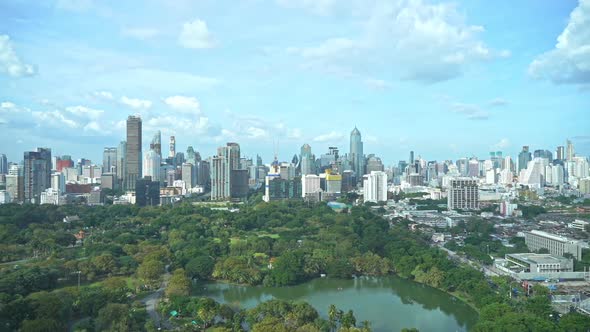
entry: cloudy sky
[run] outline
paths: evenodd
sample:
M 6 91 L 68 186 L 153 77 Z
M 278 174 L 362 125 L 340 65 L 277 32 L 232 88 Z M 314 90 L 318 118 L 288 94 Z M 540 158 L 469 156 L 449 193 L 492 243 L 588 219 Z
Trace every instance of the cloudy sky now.
M 101 162 L 103 146 L 115 146 L 125 137 L 124 124 L 128 114 L 141 114 L 144 124 L 144 147 L 158 128 L 163 132 L 163 145 L 167 145 L 169 135 L 177 135 L 177 150 L 184 151 L 189 144 L 206 156 L 213 155 L 215 147 L 232 140 L 240 143 L 244 155 L 260 153 L 267 162 L 278 144 L 279 158 L 288 160 L 306 142 L 318 156 L 334 144 L 348 151 L 348 135 L 355 125 L 362 131 L 366 153 L 377 153 L 388 163 L 407 158 L 410 149 L 430 160 L 486 155 L 492 149 L 515 155 L 522 145 L 553 150 L 568 138 L 573 139 L 578 153 L 590 155 L 590 0 L 528 1 L 495 1 L 474 0 L 453 2 L 425 0 L 156 0 L 130 1 L 64 0 L 0 0 L 0 151 L 14 161 L 22 160 L 22 152 L 40 146 L 52 147 L 54 154 L 69 154 Z

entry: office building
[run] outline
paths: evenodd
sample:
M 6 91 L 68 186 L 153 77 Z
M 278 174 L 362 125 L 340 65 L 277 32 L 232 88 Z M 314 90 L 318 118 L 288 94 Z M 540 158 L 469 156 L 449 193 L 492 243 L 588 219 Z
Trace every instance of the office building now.
M 302 184 L 302 197 L 304 198 L 309 194 L 314 194 L 321 191 L 320 182 L 320 178 L 318 175 L 312 174 L 308 174 L 301 177 Z
M 590 178 L 579 179 L 578 184 L 579 190 L 581 194 L 586 195 L 590 194 Z
M 555 256 L 550 254 L 524 253 L 519 253 L 515 254 L 506 254 L 505 259 L 510 263 L 520 268 L 519 272 L 540 273 L 572 272 L 573 272 L 574 266 L 573 259 Z
M 374 171 L 380 171 L 380 172 L 384 171 L 384 166 L 380 158 L 375 156 L 376 155 L 369 155 L 369 156 L 366 163 L 366 173 L 369 174 Z
M 244 169 L 235 169 L 231 170 L 230 179 L 230 184 L 231 192 L 230 194 L 232 199 L 246 199 L 249 191 L 248 180 L 249 176 L 248 175 L 248 170 Z
M 454 210 L 458 209 L 465 210 L 475 210 L 479 209 L 479 196 L 478 183 L 477 179 L 467 178 L 454 178 L 449 181 L 448 198 L 448 210 Z
M 565 147 L 563 146 L 558 146 L 556 150 L 556 159 L 559 160 L 565 160 Z
M 155 206 L 160 204 L 160 183 L 157 181 L 153 181 L 149 176 L 144 178 L 136 180 L 135 193 L 136 205 L 141 206 Z
M 175 136 L 170 136 L 169 149 L 169 158 L 175 158 L 176 154 L 176 143 Z
M 519 154 L 518 159 L 518 172 L 526 168 L 528 164 L 532 159 L 531 153 L 529 151 L 529 146 L 523 146 L 522 150 Z
M 40 202 L 40 196 L 43 191 L 51 187 L 51 170 L 52 166 L 51 155 L 51 149 L 43 148 L 38 148 L 37 151 L 25 152 L 24 155 L 24 201 L 28 203 L 39 204 Z
M 542 188 L 545 184 L 545 168 L 549 162 L 543 158 L 535 158 L 530 161 L 527 167 L 520 172 L 519 177 L 519 183 L 530 186 L 536 188 Z
M 74 167 L 74 163 L 70 156 L 64 156 L 66 155 L 59 157 L 58 157 L 56 161 L 55 171 L 61 172 L 64 168 L 72 168 Z
M 580 260 L 582 256 L 583 243 L 579 241 L 569 239 L 565 237 L 559 236 L 545 232 L 536 230 L 533 230 L 529 232 L 525 232 L 525 243 L 530 251 L 537 251 L 541 249 L 547 249 L 550 254 L 562 257 L 566 253 L 573 255 L 576 259 Z
M 565 180 L 565 176 L 564 167 L 561 165 L 553 165 L 551 168 L 552 174 L 551 179 L 552 177 L 551 182 L 553 186 L 560 186 L 564 184 Z
M 8 163 L 7 158 L 5 154 L 0 154 L 0 174 L 8 174 Z
M 361 179 L 365 172 L 365 159 L 363 149 L 363 144 L 361 134 L 359 130 L 355 127 L 350 135 L 350 143 L 349 158 L 351 162 L 352 169 L 355 173 L 358 179 Z
M 5 183 L 7 192 L 10 196 L 11 201 L 14 202 L 19 203 L 24 201 L 24 183 L 23 168 L 18 165 L 11 165 L 9 168 Z
M 115 173 L 117 169 L 117 148 L 115 147 L 105 147 L 103 153 L 103 172 L 108 173 Z
M 114 190 L 118 189 L 117 184 L 117 179 L 115 174 L 113 173 L 102 173 L 101 178 L 101 189 L 107 189 Z
M 161 146 L 161 132 L 158 130 L 154 135 L 151 142 L 150 143 L 150 150 L 152 150 L 160 157 L 160 161 L 162 159 Z
M 387 201 L 387 173 L 380 171 L 372 171 L 372 172 L 364 176 L 363 183 L 363 193 L 365 202 L 383 202 Z
M 326 183 L 325 188 L 325 193 L 339 194 L 341 193 L 342 183 L 342 176 L 330 170 L 326 170 L 325 175 L 325 181 Z
M 304 144 L 301 148 L 300 164 L 301 174 L 303 176 L 309 174 L 316 174 L 315 165 L 315 158 L 313 154 L 312 155 L 311 146 L 308 144 Z
M 126 144 L 125 167 L 124 190 L 135 190 L 136 181 L 141 178 L 142 173 L 142 121 L 140 117 L 134 116 L 129 116 L 127 120 L 127 137 Z
M 571 161 L 574 159 L 575 155 L 574 147 L 572 142 L 569 140 L 567 140 L 566 143 L 566 159 L 567 161 Z
M 60 172 L 56 172 L 58 173 L 53 173 L 51 176 L 51 189 L 52 189 L 62 195 L 66 192 L 66 187 L 65 176 Z
M 536 158 L 542 158 L 547 159 L 550 163 L 553 159 L 553 155 L 551 151 L 547 150 L 535 150 L 533 154 L 533 157 Z
M 116 174 L 118 185 L 118 187 L 123 187 L 126 171 L 125 173 L 126 163 L 126 156 L 127 146 L 126 141 L 121 141 L 117 149 L 116 173 Z
M 226 200 L 231 198 L 231 171 L 239 169 L 240 161 L 240 146 L 236 143 L 227 143 L 226 146 L 218 148 L 217 155 L 212 158 L 211 165 L 211 200 Z
M 66 200 L 64 196 L 57 191 L 56 191 L 51 188 L 49 188 L 40 193 L 40 204 L 61 205 L 66 203 Z
M 161 161 L 160 157 L 155 150 L 150 150 L 145 153 L 143 164 L 143 177 L 150 177 L 153 181 L 160 182 L 160 171 Z

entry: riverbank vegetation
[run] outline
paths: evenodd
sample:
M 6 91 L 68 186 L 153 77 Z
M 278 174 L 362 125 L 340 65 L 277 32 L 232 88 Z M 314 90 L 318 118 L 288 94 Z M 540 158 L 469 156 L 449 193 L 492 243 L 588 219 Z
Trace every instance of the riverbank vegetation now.
M 0 205 L 0 255 L 6 263 L 0 268 L 0 323 L 15 329 L 51 323 L 62 327 L 69 321 L 89 317 L 94 327 L 102 325 L 101 318 L 109 314 L 122 316 L 124 326 L 144 329 L 145 310 L 134 298 L 155 291 L 161 282 L 167 265 L 172 275 L 165 302 L 159 307 L 169 309 L 169 303 L 178 304 L 193 321 L 207 300 L 188 298 L 186 280 L 222 280 L 241 284 L 279 286 L 298 284 L 325 274 L 332 278 L 349 278 L 355 275 L 380 276 L 394 274 L 455 294 L 485 313 L 490 305 L 505 305 L 529 318 L 522 324 L 540 324 L 557 330 L 574 315 L 560 320 L 546 316 L 544 296 L 511 300 L 495 281 L 490 281 L 480 272 L 450 260 L 442 250 L 429 246 L 428 238 L 418 232 L 411 232 L 404 222 L 389 223 L 366 207 L 352 207 L 349 213 L 336 213 L 323 204 L 307 204 L 295 201 L 241 205 L 239 212 L 215 210 L 186 203 L 174 206 L 137 208 L 133 206 L 86 207 L 82 206 L 32 206 Z M 284 314 L 279 317 L 262 315 L 262 319 L 250 322 L 250 328 L 283 319 Z M 212 320 L 200 320 L 210 324 L 222 322 L 227 329 L 228 318 L 217 312 Z M 286 312 L 306 309 L 311 316 L 309 308 L 288 303 Z M 487 328 L 495 323 L 485 320 L 485 314 L 479 328 Z M 138 314 L 131 317 L 120 315 L 125 309 Z M 84 239 L 79 241 L 73 236 L 82 230 Z M 59 313 L 40 310 L 46 307 L 59 309 Z M 74 221 L 63 222 L 65 217 L 75 215 Z M 74 287 L 79 277 L 82 285 Z

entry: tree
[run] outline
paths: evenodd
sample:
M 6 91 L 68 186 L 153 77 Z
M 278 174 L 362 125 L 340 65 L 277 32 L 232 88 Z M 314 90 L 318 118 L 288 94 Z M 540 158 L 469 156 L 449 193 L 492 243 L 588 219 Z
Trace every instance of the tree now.
M 182 269 L 175 270 L 170 279 L 167 287 L 165 292 L 167 297 L 176 296 L 188 296 L 190 292 L 190 281 L 187 277 L 185 271 Z
M 104 308 L 100 309 L 96 322 L 97 330 L 102 331 L 125 331 L 130 330 L 132 323 L 129 316 L 129 306 L 125 304 L 108 303 Z
M 211 276 L 211 274 L 215 265 L 215 261 L 209 256 L 205 255 L 201 255 L 192 259 L 185 265 L 185 269 L 187 273 L 190 278 L 197 278 L 201 280 L 208 280 Z
M 137 271 L 138 277 L 142 279 L 147 285 L 152 286 L 156 285 L 159 281 L 164 270 L 164 263 L 158 260 L 146 260 L 138 267 Z
M 346 328 L 350 328 L 356 326 L 356 319 L 352 310 L 349 310 L 347 313 L 342 316 L 341 323 L 342 327 Z
M 57 331 L 65 329 L 63 325 L 57 321 L 53 319 L 43 318 L 38 319 L 30 320 L 24 320 L 20 331 L 25 332 L 52 332 Z
M 590 317 L 581 314 L 576 312 L 572 312 L 565 315 L 561 317 L 559 323 L 559 327 L 565 332 L 584 332 L 590 330 Z

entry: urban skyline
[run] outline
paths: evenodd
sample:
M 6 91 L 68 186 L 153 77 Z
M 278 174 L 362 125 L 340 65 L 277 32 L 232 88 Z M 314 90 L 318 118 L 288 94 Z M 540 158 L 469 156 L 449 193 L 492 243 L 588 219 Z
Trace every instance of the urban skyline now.
M 176 135 L 179 152 L 191 145 L 205 155 L 213 155 L 218 145 L 228 142 L 240 142 L 243 151 L 257 151 L 266 161 L 272 158 L 277 140 L 280 154 L 298 150 L 305 141 L 322 152 L 330 146 L 347 147 L 349 129 L 355 125 L 364 133 L 365 152 L 379 154 L 387 164 L 395 162 L 412 150 L 433 160 L 475 155 L 482 157 L 487 151 L 500 150 L 514 157 L 523 145 L 548 148 L 570 138 L 581 155 L 590 155 L 590 140 L 585 119 L 590 103 L 587 64 L 587 25 L 581 24 L 588 15 L 588 1 L 527 2 L 498 4 L 492 13 L 481 3 L 465 1 L 457 3 L 423 1 L 399 2 L 399 9 L 389 1 L 373 0 L 360 11 L 355 1 L 248 1 L 233 3 L 151 2 L 145 6 L 91 1 L 61 1 L 56 2 L 8 1 L 0 3 L 0 100 L 0 134 L 5 152 L 12 161 L 44 142 L 56 154 L 81 155 L 93 151 L 87 158 L 98 160 L 103 146 L 116 146 L 125 134 L 125 114 L 141 114 L 146 138 L 161 130 L 165 145 L 168 136 Z M 244 29 L 228 22 L 249 22 L 251 29 Z M 412 30 L 407 27 L 420 25 L 423 29 Z

